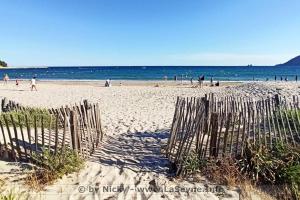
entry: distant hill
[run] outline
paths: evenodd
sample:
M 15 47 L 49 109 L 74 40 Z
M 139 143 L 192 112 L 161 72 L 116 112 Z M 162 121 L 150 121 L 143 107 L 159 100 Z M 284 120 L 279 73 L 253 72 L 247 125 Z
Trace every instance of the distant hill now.
M 285 63 L 276 65 L 277 66 L 300 66 L 300 55 L 292 59 Z
M 0 67 L 7 67 L 7 63 L 3 61 L 0 60 Z

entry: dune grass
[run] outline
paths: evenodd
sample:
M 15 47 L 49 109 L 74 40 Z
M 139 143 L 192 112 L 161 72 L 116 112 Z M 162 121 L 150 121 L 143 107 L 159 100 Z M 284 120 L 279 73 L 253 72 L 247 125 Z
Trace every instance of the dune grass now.
M 218 160 L 214 159 L 202 161 L 198 160 L 197 156 L 190 155 L 186 160 L 184 168 L 188 169 L 189 174 L 195 173 L 199 172 L 210 180 L 218 184 L 233 186 L 240 186 L 251 183 L 254 186 L 260 187 L 261 186 L 268 186 L 268 188 L 280 188 L 271 193 L 277 199 L 300 199 L 300 147 L 294 147 L 281 143 L 276 143 L 272 149 L 269 149 L 262 146 L 247 144 L 244 155 L 240 159 L 236 159 L 228 157 Z
M 26 177 L 26 183 L 31 188 L 38 191 L 43 190 L 46 185 L 52 184 L 56 180 L 61 178 L 65 175 L 76 172 L 79 172 L 84 166 L 84 159 L 77 154 L 74 150 L 67 148 L 63 150 L 64 154 L 57 153 L 57 154 L 52 153 L 47 149 L 42 149 L 42 153 L 34 155 L 34 159 L 37 166 L 33 172 Z M 61 152 L 60 148 L 57 152 Z
M 48 127 L 51 119 L 51 116 L 47 109 L 35 108 L 29 108 L 29 107 L 24 110 L 16 110 L 0 114 L 0 120 L 4 126 L 5 122 L 4 117 L 6 118 L 9 126 L 12 126 L 11 114 L 13 116 L 14 122 L 17 128 L 18 127 L 21 125 L 22 127 L 26 127 L 26 123 L 25 116 L 27 116 L 28 124 L 30 127 L 34 127 L 34 122 L 36 117 L 36 125 L 37 127 L 41 127 L 42 125 L 42 119 L 43 117 L 43 121 L 44 127 Z M 20 124 L 19 122 L 19 117 L 20 118 Z

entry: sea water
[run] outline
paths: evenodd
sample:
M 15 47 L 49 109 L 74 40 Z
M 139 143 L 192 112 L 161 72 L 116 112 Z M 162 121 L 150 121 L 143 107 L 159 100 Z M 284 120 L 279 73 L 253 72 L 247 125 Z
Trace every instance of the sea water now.
M 206 80 L 210 80 L 211 77 L 216 81 L 246 81 L 259 80 L 263 81 L 268 79 L 273 81 L 276 75 L 278 80 L 287 78 L 289 80 L 295 80 L 296 75 L 300 75 L 300 67 L 290 66 L 213 66 L 98 66 L 93 66 L 75 67 L 69 66 L 71 67 L 45 67 L 41 68 L 37 67 L 27 68 L 10 68 L 0 69 L 0 73 L 3 75 L 7 73 L 11 79 L 29 79 L 34 76 L 41 80 L 103 80 L 107 79 L 118 80 L 165 80 L 163 79 L 174 80 L 175 76 L 176 76 L 178 80 L 184 79 L 189 81 L 192 77 L 195 81 L 200 76 L 204 75 Z

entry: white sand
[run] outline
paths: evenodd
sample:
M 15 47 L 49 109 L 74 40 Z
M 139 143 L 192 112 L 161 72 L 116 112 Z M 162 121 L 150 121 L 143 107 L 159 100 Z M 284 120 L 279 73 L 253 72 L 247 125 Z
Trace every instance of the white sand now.
M 216 193 L 206 192 L 169 192 L 165 191 L 151 192 L 136 192 L 134 187 L 148 188 L 150 181 L 154 180 L 159 187 L 165 187 L 169 191 L 176 186 L 189 188 L 193 187 L 204 188 L 205 182 L 195 183 L 167 177 L 168 162 L 160 152 L 160 147 L 167 142 L 167 132 L 171 125 L 174 110 L 174 106 L 177 96 L 202 96 L 206 93 L 213 92 L 221 95 L 230 94 L 259 97 L 273 94 L 278 92 L 285 95 L 300 94 L 299 84 L 291 83 L 256 83 L 240 84 L 232 86 L 193 88 L 189 85 L 168 84 L 160 82 L 161 87 L 154 87 L 155 82 L 147 82 L 147 84 L 128 84 L 124 81 L 122 87 L 117 83 L 111 88 L 102 88 L 103 82 L 88 82 L 84 83 L 70 82 L 59 83 L 45 82 L 38 84 L 38 92 L 30 92 L 28 83 L 22 83 L 18 88 L 13 84 L 6 86 L 0 84 L 0 97 L 6 97 L 26 105 L 38 107 L 57 107 L 68 104 L 73 104 L 86 99 L 93 102 L 100 102 L 102 110 L 102 120 L 104 131 L 106 135 L 100 149 L 95 154 L 91 160 L 87 162 L 87 167 L 77 175 L 69 175 L 51 186 L 47 187 L 47 190 L 38 194 L 32 193 L 32 197 L 44 199 L 149 199 L 216 199 L 220 197 Z M 8 186 L 12 187 L 12 173 L 8 174 L 12 167 L 5 162 L 1 161 L 0 166 L 1 172 L 5 172 L 0 177 L 8 177 L 6 181 Z M 116 187 L 122 185 L 129 191 L 103 192 L 103 187 L 110 186 Z M 239 199 L 238 192 L 229 189 L 221 199 Z M 99 192 L 90 192 L 94 186 L 99 186 Z M 19 179 L 13 187 L 17 188 L 23 183 Z M 80 194 L 79 189 L 83 190 L 81 186 L 86 190 Z M 17 172 L 21 167 L 14 167 Z M 21 186 L 20 191 L 27 189 Z

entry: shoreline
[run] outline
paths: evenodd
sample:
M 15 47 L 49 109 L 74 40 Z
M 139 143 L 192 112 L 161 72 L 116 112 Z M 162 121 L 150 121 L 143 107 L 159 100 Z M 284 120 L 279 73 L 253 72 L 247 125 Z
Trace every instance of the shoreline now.
M 116 82 L 122 82 L 127 83 L 125 82 L 140 83 L 158 83 L 156 82 L 165 83 L 176 83 L 180 84 L 181 82 L 186 83 L 191 83 L 189 82 L 191 81 L 186 79 L 182 81 L 180 80 L 175 81 L 173 80 L 151 79 L 152 80 L 141 79 L 131 80 L 133 79 L 110 79 L 111 81 Z M 298 82 L 294 80 L 284 81 L 276 80 L 278 81 L 272 80 L 267 80 L 269 81 L 263 80 L 213 80 L 214 83 L 218 82 L 223 83 L 269 83 L 267 82 L 273 83 L 277 82 L 278 83 L 286 83 L 284 82 L 292 83 L 296 83 Z M 108 80 L 106 79 L 41 79 L 37 78 L 38 83 L 39 82 L 47 82 L 51 83 L 56 82 L 101 82 Z M 32 79 L 28 78 L 20 78 L 19 81 L 29 81 Z M 208 80 L 203 81 L 203 83 L 210 83 L 210 79 L 206 79 Z M 8 82 L 14 81 L 17 79 L 15 78 L 11 78 Z M 194 79 L 192 83 L 197 84 L 198 80 Z
M 198 81 L 193 81 L 193 85 L 189 80 L 180 81 L 180 80 L 176 81 L 172 80 L 111 80 L 112 87 L 129 86 L 156 86 L 154 87 L 167 86 L 179 87 L 186 86 L 195 87 L 199 86 Z M 53 84 L 56 85 L 80 85 L 84 86 L 85 85 L 105 87 L 104 86 L 106 80 L 100 79 L 95 80 L 81 79 L 82 80 L 74 79 L 40 79 L 42 80 L 37 79 L 37 85 Z M 255 84 L 253 83 L 261 84 L 284 85 L 295 84 L 299 84 L 300 82 L 292 81 L 263 81 L 261 80 L 255 81 L 218 81 L 220 84 L 218 87 L 227 86 L 233 86 L 245 84 Z M 19 79 L 19 85 L 25 85 L 30 83 L 30 79 Z M 208 87 L 216 87 L 218 86 L 210 86 L 210 80 L 208 80 L 203 82 L 203 86 Z M 10 79 L 7 85 L 15 85 L 15 79 Z M 213 85 L 218 82 L 213 80 Z M 4 86 L 3 80 L 2 83 Z
M 120 86 L 180 86 L 195 86 L 199 85 L 198 81 L 193 81 L 193 85 L 189 80 L 180 81 L 166 80 L 111 80 L 112 85 L 113 87 Z M 104 86 L 106 80 L 99 79 L 97 80 L 85 80 L 69 79 L 71 80 L 63 79 L 65 80 L 57 79 L 50 79 L 52 80 L 44 79 L 40 79 L 42 80 L 37 79 L 37 85 L 49 84 L 62 85 L 91 85 Z M 244 83 L 248 83 L 247 82 L 239 81 L 219 81 L 222 86 L 227 85 L 235 85 Z M 19 84 L 22 85 L 26 84 L 30 82 L 30 79 L 18 79 L 19 80 Z M 15 85 L 15 81 L 16 79 L 11 79 L 8 81 L 8 85 Z M 208 86 L 210 85 L 210 81 L 204 81 L 203 84 L 204 86 Z M 215 84 L 217 81 L 212 82 Z M 3 82 L 2 80 L 2 84 L 4 84 Z

